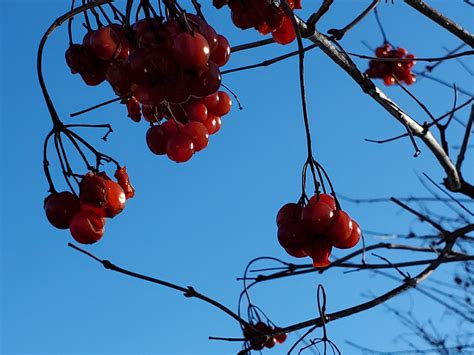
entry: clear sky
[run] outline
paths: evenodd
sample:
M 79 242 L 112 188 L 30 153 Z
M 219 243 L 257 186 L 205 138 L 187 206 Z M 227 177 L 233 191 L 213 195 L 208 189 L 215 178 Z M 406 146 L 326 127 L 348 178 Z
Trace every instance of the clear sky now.
M 86 87 L 78 76 L 71 75 L 63 59 L 68 43 L 65 25 L 53 34 L 45 49 L 45 78 L 61 117 L 65 122 L 111 123 L 115 130 L 106 144 L 100 140 L 100 131 L 83 131 L 88 139 L 127 167 L 137 192 L 122 214 L 107 223 L 105 238 L 87 249 L 124 267 L 183 285 L 190 285 L 235 310 L 242 284 L 236 281 L 251 258 L 267 255 L 294 262 L 277 244 L 275 215 L 282 204 L 299 199 L 301 169 L 306 152 L 297 78 L 297 59 L 291 59 L 268 68 L 226 75 L 223 82 L 237 93 L 245 110 L 234 110 L 224 118 L 221 131 L 211 138 L 209 147 L 181 166 L 149 152 L 145 142 L 146 123 L 136 124 L 126 117 L 126 109 L 118 103 L 70 120 L 69 114 L 113 97 L 110 86 Z M 209 341 L 208 336 L 240 337 L 240 328 L 234 320 L 199 300 L 185 298 L 177 292 L 110 272 L 66 246 L 72 239 L 67 231 L 54 230 L 45 219 L 43 203 L 48 187 L 42 171 L 42 142 L 51 125 L 36 77 L 36 49 L 45 29 L 70 6 L 67 1 L 1 0 L 1 167 L 1 319 L 0 350 L 4 354 L 236 354 L 241 344 Z M 424 172 L 440 183 L 444 174 L 421 141 L 422 156 L 414 160 L 412 147 L 407 139 L 384 145 L 365 143 L 364 138 L 385 138 L 402 133 L 404 128 L 359 89 L 349 77 L 317 49 L 306 56 L 309 110 L 316 157 L 326 168 L 338 192 L 352 197 L 371 197 L 429 195 L 416 178 Z M 367 272 L 345 274 L 340 270 L 265 283 L 253 288 L 253 300 L 281 327 L 316 316 L 316 286 L 321 282 L 327 290 L 329 312 L 349 307 L 388 290 L 396 283 Z M 394 6 L 381 1 L 380 14 L 390 40 L 420 57 L 441 56 L 460 42 L 398 0 Z M 398 336 L 407 331 L 382 307 L 329 324 L 329 336 L 345 354 L 359 352 L 345 343 L 347 339 L 382 351 L 407 348 Z M 343 207 L 360 222 L 363 229 L 390 233 L 427 232 L 431 230 L 391 204 L 358 205 L 344 202 Z M 389 302 L 390 306 L 406 310 L 413 307 L 423 320 L 432 319 L 442 330 L 456 334 L 459 330 L 434 302 L 413 291 Z M 452 90 L 425 79 L 410 88 L 437 116 L 449 111 L 453 100 Z M 231 25 L 228 10 L 217 11 L 203 2 L 208 21 L 234 45 L 263 38 L 253 30 L 242 32 Z M 382 41 L 373 16 L 368 17 L 341 41 L 347 50 L 371 55 L 361 40 L 376 48 Z M 322 31 L 347 24 L 369 1 L 337 1 L 319 26 Z M 295 44 L 285 47 L 274 45 L 233 55 L 226 69 L 256 62 L 295 49 Z M 474 93 L 472 76 L 455 60 L 441 64 L 434 74 Z M 461 1 L 446 0 L 429 2 L 472 31 L 473 10 Z M 399 88 L 391 87 L 385 91 L 420 122 L 429 119 Z M 463 129 L 454 122 L 449 133 L 452 145 L 458 145 Z M 465 179 L 474 179 L 472 154 L 465 162 Z M 448 280 L 453 267 L 442 267 L 435 279 Z M 303 0 L 304 18 L 320 1 Z M 410 254 L 384 254 L 392 260 L 410 260 Z M 377 243 L 381 237 L 366 235 L 366 243 Z M 80 41 L 84 34 L 77 25 L 74 40 Z M 267 353 L 279 354 L 289 347 L 279 346 Z M 455 115 L 465 122 L 468 110 Z M 364 69 L 368 63 L 355 60 Z M 298 338 L 293 334 L 285 345 Z

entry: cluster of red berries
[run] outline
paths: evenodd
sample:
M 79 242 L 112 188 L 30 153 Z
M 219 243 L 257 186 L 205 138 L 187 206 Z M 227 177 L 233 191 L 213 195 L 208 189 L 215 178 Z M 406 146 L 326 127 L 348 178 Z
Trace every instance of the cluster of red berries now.
M 182 105 L 171 104 L 166 107 L 162 105 L 157 107 L 144 106 L 143 113 L 145 120 L 152 122 L 158 122 L 157 117 L 162 117 L 168 120 L 162 124 L 154 125 L 147 130 L 146 140 L 149 148 L 154 154 L 161 155 L 167 154 L 170 159 L 176 162 L 184 162 L 190 159 L 194 153 L 203 150 L 208 144 L 209 140 L 209 136 L 218 132 L 221 126 L 221 117 L 230 112 L 232 102 L 228 94 L 222 91 L 219 91 L 203 98 L 192 98 Z
M 312 258 L 314 267 L 324 267 L 330 264 L 329 257 L 333 247 L 343 249 L 352 248 L 359 242 L 361 235 L 361 231 L 358 224 L 345 212 L 337 208 L 335 200 L 331 195 L 325 194 L 316 194 L 309 199 L 307 206 L 299 204 L 289 203 L 283 206 L 279 211 L 277 216 L 278 236 L 278 240 L 280 244 L 286 251 L 289 255 L 300 258 L 308 256 Z
M 186 130 L 191 132 L 191 136 L 203 137 L 218 132 L 221 123 L 220 117 L 228 113 L 232 102 L 226 93 L 218 92 L 221 84 L 220 67 L 226 64 L 230 56 L 230 46 L 226 38 L 218 33 L 199 16 L 187 13 L 180 21 L 171 19 L 164 21 L 159 18 L 149 18 L 138 20 L 129 31 L 119 24 L 112 24 L 87 33 L 83 40 L 83 44 L 71 44 L 66 53 L 66 60 L 73 73 L 79 73 L 87 85 L 97 85 L 107 79 L 116 94 L 127 103 L 128 115 L 137 123 L 143 115 L 148 122 L 158 122 L 163 119 L 176 121 L 175 128 L 180 130 L 178 122 L 184 125 L 191 124 Z M 192 152 L 202 150 L 207 144 L 193 142 L 194 148 L 181 138 L 171 145 L 169 158 L 178 162 L 187 160 L 192 156 Z M 157 144 L 167 146 L 167 142 L 153 143 L 151 147 L 147 138 L 151 151 L 157 154 L 164 154 L 162 149 L 156 149 Z M 195 121 L 202 124 L 191 123 Z
M 126 168 L 122 167 L 115 172 L 116 182 L 112 180 L 103 172 L 95 174 L 89 172 L 84 176 L 79 185 L 80 192 L 79 197 L 69 191 L 65 191 L 58 193 L 53 193 L 45 199 L 44 208 L 49 222 L 55 227 L 61 229 L 70 229 L 70 233 L 78 243 L 87 244 L 92 244 L 100 240 L 104 233 L 105 229 L 105 217 L 112 218 L 121 212 L 125 207 L 126 200 L 133 197 L 136 192 L 130 183 Z
M 252 326 L 258 330 L 247 327 L 243 328 L 243 334 L 246 339 L 249 339 L 251 349 L 256 350 L 262 350 L 264 347 L 269 348 L 273 348 L 276 343 L 280 344 L 284 343 L 287 337 L 287 333 L 281 333 L 272 337 L 268 336 L 266 340 L 261 340 L 257 338 L 260 333 L 268 333 L 274 331 L 279 331 L 282 329 L 277 327 L 275 328 L 260 321 Z
M 405 48 L 399 47 L 395 49 L 388 44 L 384 44 L 383 46 L 377 48 L 375 52 L 376 56 L 380 58 L 391 58 L 410 59 L 410 61 L 385 61 L 371 60 L 369 63 L 369 67 L 366 71 L 366 74 L 371 78 L 378 78 L 383 79 L 385 85 L 394 85 L 396 82 L 395 78 L 400 82 L 404 81 L 408 85 L 412 84 L 417 80 L 411 69 L 415 64 L 415 57 L 413 54 L 409 54 Z
M 235 26 L 242 29 L 254 28 L 264 35 L 271 33 L 276 43 L 285 44 L 291 43 L 296 37 L 296 33 L 291 18 L 285 12 L 282 6 L 273 1 L 261 0 L 214 0 L 213 3 L 215 7 L 219 9 L 227 4 L 231 10 L 231 17 Z M 301 0 L 287 0 L 291 9 L 302 9 Z

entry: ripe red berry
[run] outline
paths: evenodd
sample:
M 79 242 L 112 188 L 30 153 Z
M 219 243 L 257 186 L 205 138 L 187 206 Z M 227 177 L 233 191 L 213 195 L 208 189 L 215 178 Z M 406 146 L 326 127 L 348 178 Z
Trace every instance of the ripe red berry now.
M 208 145 L 209 139 L 209 135 L 206 127 L 203 123 L 199 122 L 190 122 L 185 125 L 181 127 L 180 131 L 185 135 L 192 140 L 194 147 L 194 151 L 197 152 L 203 150 Z
M 128 174 L 125 166 L 122 167 L 118 169 L 117 169 L 114 175 L 114 176 L 117 180 L 118 183 L 124 191 L 125 193 L 126 199 L 129 199 L 135 196 L 135 190 L 133 186 L 130 182 Z
M 208 114 L 208 116 L 207 120 L 203 122 L 206 127 L 210 136 L 218 132 L 221 127 L 222 121 L 221 123 L 221 118 L 212 114 Z
M 81 210 L 74 216 L 71 222 L 70 228 L 70 232 L 73 237 L 78 243 L 85 244 L 92 244 L 100 240 L 104 233 L 105 229 L 105 219 L 98 216 L 89 210 Z
M 297 254 L 297 249 L 301 249 L 308 243 L 309 239 L 309 235 L 303 223 L 297 220 L 289 221 L 282 224 L 278 227 L 278 240 L 281 246 L 286 249 L 289 249 Z
M 88 40 L 89 45 L 93 53 L 100 59 L 107 61 L 111 60 L 119 54 L 121 49 L 120 36 L 116 33 L 115 29 L 109 26 L 106 26 L 92 32 Z
M 182 68 L 186 70 L 199 70 L 204 68 L 210 57 L 210 50 L 209 45 L 205 37 L 199 33 L 195 32 L 192 34 L 184 32 L 179 34 L 174 38 L 173 47 L 173 52 L 175 60 L 179 63 Z
M 280 226 L 287 222 L 292 221 L 301 221 L 301 215 L 303 207 L 301 205 L 293 203 L 288 203 L 283 206 L 282 206 L 278 212 L 276 219 L 277 226 Z
M 199 97 L 204 97 L 212 94 L 216 92 L 219 88 L 221 84 L 222 77 L 219 68 L 213 61 L 209 61 L 204 69 L 200 70 L 193 79 L 190 89 L 192 95 Z
M 298 258 L 302 258 L 308 256 L 304 248 L 284 248 L 287 253 L 291 256 Z
M 276 339 L 273 337 L 269 337 L 267 341 L 264 343 L 264 347 L 268 348 L 272 348 L 274 347 L 276 343 Z
M 336 248 L 345 249 L 351 248 L 355 246 L 359 241 L 361 236 L 361 231 L 359 225 L 353 220 L 352 219 L 352 224 L 353 226 L 352 231 L 349 237 L 345 240 L 341 242 L 338 242 L 333 244 Z
M 302 219 L 308 231 L 311 235 L 319 235 L 325 232 L 329 227 L 332 221 L 334 214 L 334 210 L 328 205 L 324 203 L 320 202 L 316 202 L 307 205 L 303 208 L 302 215 Z
M 128 117 L 129 117 L 135 122 L 139 122 L 141 119 L 141 111 L 140 104 L 136 98 L 135 97 L 131 97 L 127 102 L 126 104 L 128 113 Z
M 305 249 L 308 255 L 312 258 L 314 267 L 325 267 L 330 264 L 329 257 L 331 253 L 332 247 L 330 243 L 323 239 L 314 239 L 310 245 L 308 245 Z
M 272 32 L 272 36 L 275 41 L 276 42 L 280 44 L 286 44 L 290 43 L 296 38 L 296 34 L 292 21 L 289 16 L 284 15 L 282 23 L 281 26 Z
M 211 110 L 214 115 L 222 117 L 223 116 L 227 114 L 228 114 L 231 109 L 232 103 L 232 101 L 228 94 L 222 91 L 218 92 L 219 99 L 217 105 L 212 108 Z
M 186 114 L 190 121 L 194 121 L 203 122 L 207 119 L 208 115 L 208 109 L 207 107 L 202 100 L 190 100 L 184 105 L 184 109 Z
M 332 223 L 328 229 L 325 233 L 326 239 L 333 244 L 342 242 L 346 240 L 351 235 L 353 227 L 352 221 L 349 215 L 345 212 L 341 210 L 336 210 Z
M 280 333 L 282 334 L 275 335 L 275 340 L 280 344 L 284 343 L 287 338 L 287 334 L 285 333 Z M 277 331 L 281 331 L 282 329 L 278 327 L 277 327 L 273 330 Z
M 220 35 L 218 35 L 218 37 L 217 41 L 218 41 L 217 45 L 215 49 L 212 53 L 210 57 L 211 60 L 216 63 L 218 67 L 222 67 L 223 66 L 227 63 L 230 57 L 231 51 L 230 45 L 228 41 L 224 36 Z
M 319 194 L 319 202 L 320 202 L 324 203 L 331 207 L 331 209 L 336 210 L 336 204 L 335 200 L 333 196 L 328 194 Z M 316 194 L 309 199 L 308 204 L 318 202 L 318 195 Z
M 107 201 L 107 186 L 105 180 L 101 176 L 89 172 L 84 176 L 79 185 L 80 191 L 80 196 L 79 194 L 81 204 L 88 204 L 99 207 L 103 207 Z
M 104 207 L 107 217 L 112 218 L 118 214 L 125 208 L 126 196 L 124 191 L 119 184 L 111 180 L 105 180 L 107 188 L 107 201 L 105 207 Z
M 147 130 L 146 138 L 147 144 L 149 148 L 153 153 L 158 155 L 162 155 L 166 154 L 166 149 L 169 138 L 178 132 L 177 125 L 173 120 L 169 120 L 160 125 L 153 126 Z
M 63 191 L 63 192 L 51 194 L 45 199 L 44 208 L 48 221 L 55 227 L 59 229 L 65 229 L 69 228 L 71 221 L 74 216 L 79 210 L 79 199 L 75 195 L 68 191 Z
M 216 93 L 209 95 L 204 98 L 204 103 L 209 111 L 210 110 L 211 110 L 218 105 L 219 101 L 219 94 L 217 91 Z
M 174 161 L 178 163 L 187 161 L 191 158 L 194 153 L 194 145 L 192 140 L 182 133 L 176 133 L 169 138 L 167 144 L 166 152 L 169 158 Z

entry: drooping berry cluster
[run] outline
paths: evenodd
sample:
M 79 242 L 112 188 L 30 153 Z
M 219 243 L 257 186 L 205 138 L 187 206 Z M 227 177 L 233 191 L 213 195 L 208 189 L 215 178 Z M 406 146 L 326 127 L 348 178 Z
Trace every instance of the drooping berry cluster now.
M 121 167 L 115 172 L 116 182 L 112 180 L 103 172 L 95 174 L 89 172 L 84 176 L 79 185 L 80 192 L 78 197 L 74 194 L 68 191 L 64 191 L 59 193 L 53 193 L 45 199 L 44 209 L 49 222 L 55 227 L 61 229 L 70 229 L 70 233 L 77 242 L 84 244 L 92 244 L 101 239 L 104 233 L 106 218 L 112 218 L 119 214 L 125 207 L 126 200 L 134 196 L 135 191 L 129 180 L 125 167 Z
M 170 104 L 166 107 L 162 105 L 157 107 L 144 106 L 143 114 L 145 119 L 150 122 L 158 122 L 157 117 L 161 117 L 167 119 L 163 124 L 158 125 L 154 125 L 147 131 L 146 140 L 149 148 L 154 154 L 161 155 L 167 154 L 170 159 L 176 162 L 184 162 L 190 159 L 194 153 L 203 150 L 208 144 L 209 140 L 209 136 L 218 132 L 221 126 L 221 117 L 229 113 L 232 103 L 229 95 L 222 91 L 219 91 L 204 98 L 191 98 L 183 105 Z
M 361 232 L 359 226 L 347 213 L 336 207 L 336 203 L 333 197 L 327 194 L 316 194 L 309 199 L 307 206 L 294 203 L 289 203 L 283 206 L 279 211 L 277 216 L 278 236 L 278 240 L 280 244 L 286 251 L 289 255 L 300 258 L 308 256 L 312 258 L 314 267 L 324 267 L 330 264 L 329 257 L 333 247 L 345 249 L 354 247 L 359 241 L 361 236 Z
M 178 131 L 181 125 L 191 124 L 185 131 L 191 131 L 191 136 L 198 136 L 206 140 L 208 134 L 216 133 L 220 127 L 220 117 L 228 113 L 232 102 L 226 93 L 218 92 L 221 84 L 220 67 L 226 64 L 230 56 L 230 45 L 224 36 L 217 34 L 215 30 L 197 15 L 183 13 L 183 18 L 163 20 L 155 17 L 138 20 L 129 31 L 117 24 L 109 25 L 87 33 L 82 44 L 72 44 L 66 52 L 66 60 L 73 73 L 79 73 L 88 85 L 97 85 L 107 79 L 116 94 L 126 102 L 129 117 L 136 122 L 140 121 L 142 114 L 147 121 L 157 124 L 162 120 L 173 120 Z M 203 149 L 202 143 L 192 141 L 195 147 L 182 148 L 186 144 L 183 139 L 176 139 L 180 143 L 170 144 L 168 157 L 177 162 L 189 160 L 189 152 Z M 149 148 L 156 154 L 168 153 L 167 149 L 155 149 L 157 145 L 167 145 L 166 141 L 153 143 L 154 147 Z M 195 121 L 202 124 L 190 123 Z
M 245 338 L 249 340 L 250 345 L 251 349 L 256 350 L 262 350 L 264 347 L 269 348 L 273 348 L 277 342 L 280 344 L 284 343 L 287 337 L 287 333 L 281 333 L 272 337 L 273 336 L 267 336 L 267 339 L 262 340 L 257 337 L 263 333 L 269 333 L 275 331 L 277 332 L 283 329 L 276 327 L 274 328 L 270 325 L 268 325 L 261 321 L 260 321 L 252 326 L 258 330 L 256 330 L 246 326 L 243 330 L 243 334 Z
M 408 85 L 412 84 L 417 80 L 411 69 L 415 64 L 415 56 L 412 54 L 408 54 L 407 50 L 401 47 L 396 48 L 392 48 L 390 44 L 385 44 L 382 46 L 377 48 L 375 52 L 376 56 L 380 58 L 390 58 L 411 59 L 408 61 L 385 61 L 371 60 L 369 63 L 369 67 L 366 71 L 366 74 L 371 78 L 376 78 L 383 79 L 385 85 L 394 85 L 396 82 L 395 77 L 399 82 L 404 82 Z
M 242 29 L 254 28 L 264 35 L 271 33 L 276 43 L 285 44 L 290 43 L 297 37 L 291 19 L 285 12 L 281 4 L 273 1 L 261 0 L 214 0 L 213 3 L 215 7 L 219 9 L 227 4 L 231 10 L 231 17 L 235 26 Z M 291 9 L 302 9 L 301 0 L 287 0 Z

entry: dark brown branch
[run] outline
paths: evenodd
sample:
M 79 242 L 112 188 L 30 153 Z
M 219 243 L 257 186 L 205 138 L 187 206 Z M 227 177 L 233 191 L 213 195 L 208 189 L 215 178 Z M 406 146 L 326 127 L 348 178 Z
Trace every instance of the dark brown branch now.
M 236 314 L 226 307 L 218 302 L 198 292 L 191 286 L 184 287 L 169 282 L 144 275 L 127 270 L 115 265 L 108 260 L 104 260 L 97 257 L 91 253 L 80 248 L 71 243 L 67 245 L 76 250 L 102 264 L 107 269 L 139 279 L 173 289 L 182 293 L 185 297 L 192 298 L 192 297 L 197 298 L 221 310 L 244 326 L 250 326 L 247 322 L 241 318 Z
M 472 106 L 471 107 L 471 111 L 469 119 L 467 123 L 465 132 L 461 147 L 457 158 L 456 165 L 456 169 L 461 172 L 462 163 L 463 163 L 469 140 L 474 119 L 474 105 Z

